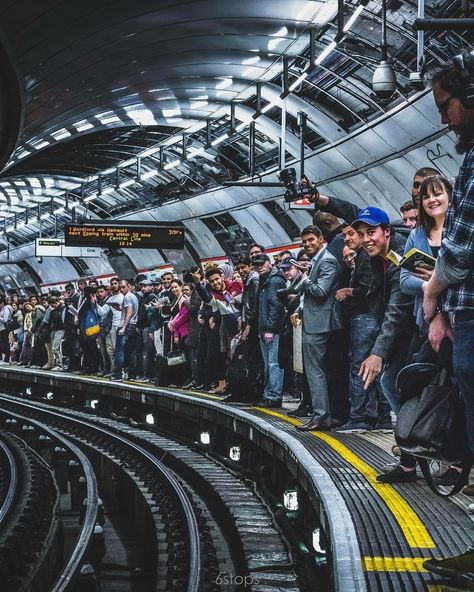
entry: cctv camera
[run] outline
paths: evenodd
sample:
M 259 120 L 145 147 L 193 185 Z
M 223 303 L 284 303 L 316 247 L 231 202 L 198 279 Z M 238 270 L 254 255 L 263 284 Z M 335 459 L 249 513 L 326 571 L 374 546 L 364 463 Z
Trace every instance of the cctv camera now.
M 390 99 L 396 88 L 396 78 L 392 66 L 385 61 L 381 61 L 380 65 L 376 69 L 373 74 L 372 85 L 373 90 L 379 99 L 384 100 Z
M 421 91 L 425 89 L 426 85 L 425 77 L 424 76 L 422 72 L 413 72 L 409 74 L 409 79 L 412 87 L 416 90 Z
M 43 262 L 43 257 L 37 257 L 37 262 L 40 264 L 44 263 Z

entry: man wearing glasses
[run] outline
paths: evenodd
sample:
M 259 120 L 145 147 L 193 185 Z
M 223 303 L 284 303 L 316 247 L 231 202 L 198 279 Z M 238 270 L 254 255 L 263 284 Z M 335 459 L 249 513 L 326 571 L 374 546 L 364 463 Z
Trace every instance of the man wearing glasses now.
M 467 54 L 462 54 L 454 58 L 453 65 L 442 69 L 434 75 L 432 81 L 434 99 L 443 123 L 458 136 L 457 151 L 465 154 L 454 188 L 451 203 L 447 212 L 444 235 L 433 275 L 426 285 L 424 292 L 424 305 L 425 320 L 430 323 L 429 338 L 432 347 L 438 352 L 442 340 L 447 337 L 453 341 L 453 369 L 465 404 L 468 445 L 466 456 L 470 461 L 474 456 L 474 366 L 472 362 L 472 354 L 474 350 L 474 56 Z M 457 578 L 466 584 L 474 582 L 474 550 L 471 548 L 461 555 L 444 559 L 431 559 L 424 562 L 425 568 L 443 576 Z M 463 491 L 473 494 L 472 485 Z

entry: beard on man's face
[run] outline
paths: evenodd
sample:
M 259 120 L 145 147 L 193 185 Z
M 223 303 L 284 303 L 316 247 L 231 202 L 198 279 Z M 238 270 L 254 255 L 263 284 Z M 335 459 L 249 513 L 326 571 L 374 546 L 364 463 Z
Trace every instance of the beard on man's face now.
M 459 127 L 457 131 L 458 141 L 455 146 L 456 151 L 460 154 L 464 154 L 470 147 L 474 139 L 474 110 L 471 110 L 473 113 L 469 120 L 464 123 Z

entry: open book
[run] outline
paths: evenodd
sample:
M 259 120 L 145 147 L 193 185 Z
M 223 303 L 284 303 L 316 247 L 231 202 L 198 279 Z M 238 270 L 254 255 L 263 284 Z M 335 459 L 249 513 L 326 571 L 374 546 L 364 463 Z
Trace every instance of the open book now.
M 426 253 L 415 248 L 411 248 L 404 256 L 402 256 L 392 250 L 388 252 L 386 258 L 394 264 L 410 271 L 413 271 L 415 267 L 421 267 L 427 269 L 434 269 L 436 261 L 436 259 Z

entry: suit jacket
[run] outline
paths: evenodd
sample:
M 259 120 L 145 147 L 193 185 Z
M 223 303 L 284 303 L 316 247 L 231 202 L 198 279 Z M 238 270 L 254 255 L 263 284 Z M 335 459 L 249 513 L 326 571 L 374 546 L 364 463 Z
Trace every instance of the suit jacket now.
M 309 275 L 302 283 L 301 291 L 304 296 L 303 308 L 302 312 L 303 328 L 307 334 L 316 334 L 329 332 L 340 329 L 342 325 L 339 303 L 335 299 L 338 283 L 339 265 L 335 257 L 325 249 L 314 262 Z

